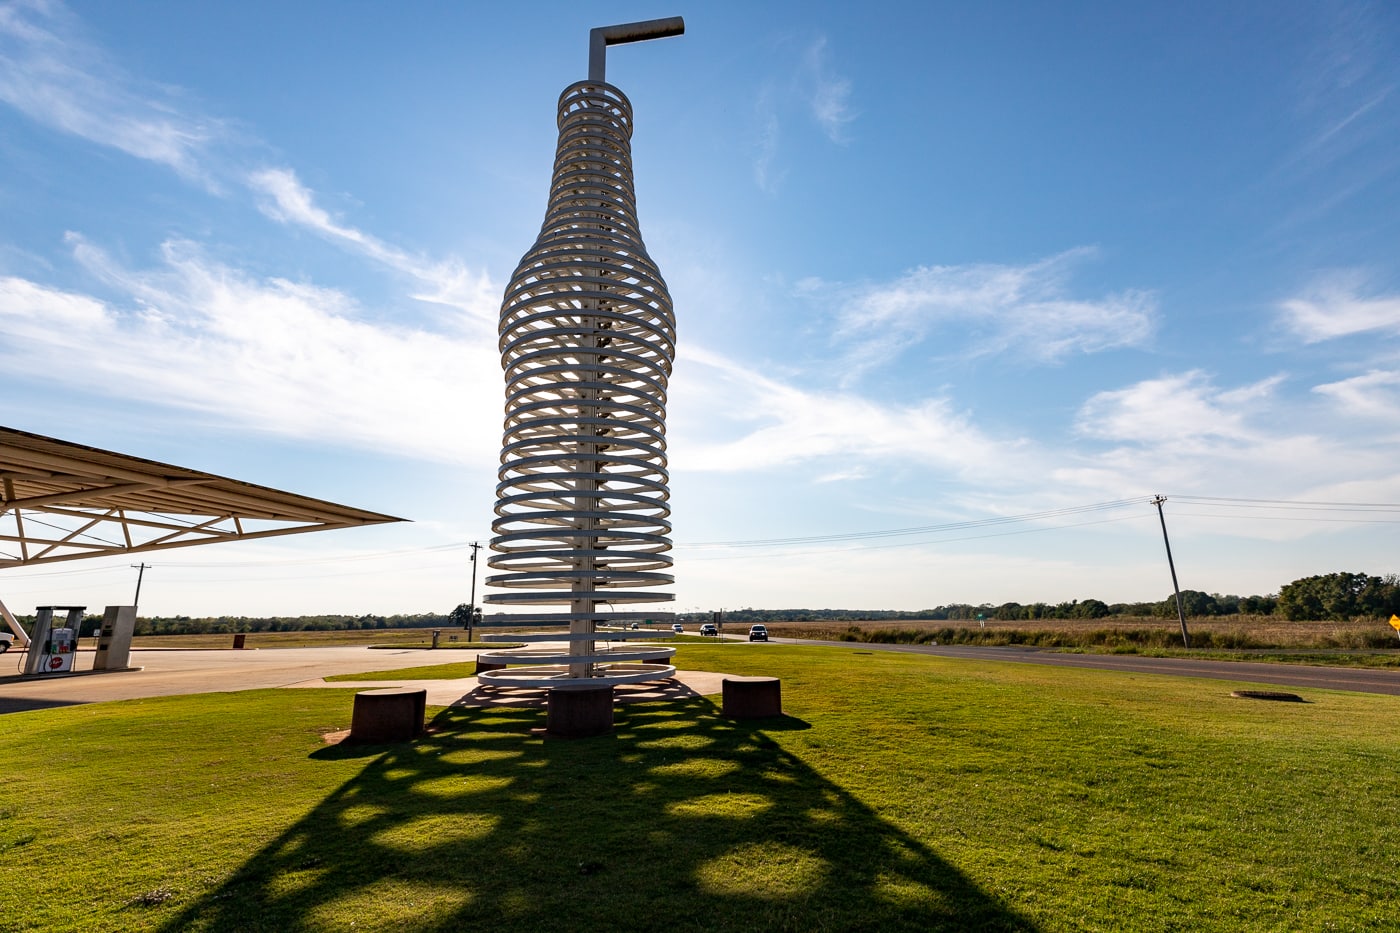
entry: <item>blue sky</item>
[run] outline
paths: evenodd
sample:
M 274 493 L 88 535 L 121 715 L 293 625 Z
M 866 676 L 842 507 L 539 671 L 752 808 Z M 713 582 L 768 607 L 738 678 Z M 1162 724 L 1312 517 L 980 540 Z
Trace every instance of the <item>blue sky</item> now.
M 1262 594 L 1307 573 L 1397 571 L 1395 511 L 1334 505 L 1400 502 L 1400 10 L 1383 3 L 1073 4 L 605 3 L 594 4 L 47 2 L 0 4 L 0 423 L 413 519 L 411 524 L 152 554 L 142 612 L 201 614 L 445 611 L 468 597 L 467 542 L 488 539 L 503 404 L 494 329 L 502 289 L 544 216 L 558 92 L 585 75 L 589 27 L 682 14 L 686 36 L 611 50 L 607 74 L 636 107 L 634 153 L 642 232 L 672 289 L 681 333 L 669 416 L 678 609 L 759 606 L 919 608 L 953 602 L 1161 599 L 1171 591 L 1152 494 L 1162 493 L 1183 588 Z M 0 576 L 0 597 L 17 612 L 52 602 L 125 603 L 136 576 L 125 560 L 43 566 Z

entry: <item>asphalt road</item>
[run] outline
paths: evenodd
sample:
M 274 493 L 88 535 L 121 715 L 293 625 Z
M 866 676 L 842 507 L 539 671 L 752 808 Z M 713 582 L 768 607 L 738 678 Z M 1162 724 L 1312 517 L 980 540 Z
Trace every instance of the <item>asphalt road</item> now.
M 1041 649 L 1016 647 L 896 645 L 773 638 L 775 643 L 816 644 L 862 651 L 891 651 L 963 659 L 1036 664 L 1135 673 L 1180 676 L 1223 680 L 1256 685 L 1306 687 L 1394 695 L 1400 696 L 1400 670 L 1308 666 L 1291 664 L 1201 660 L 1186 658 L 1156 658 L 1131 655 L 1070 654 Z

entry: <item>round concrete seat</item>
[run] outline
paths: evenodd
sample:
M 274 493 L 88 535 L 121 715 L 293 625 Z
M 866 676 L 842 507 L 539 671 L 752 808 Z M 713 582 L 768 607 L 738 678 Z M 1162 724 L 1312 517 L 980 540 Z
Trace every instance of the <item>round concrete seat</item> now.
M 722 679 L 722 716 L 734 719 L 756 719 L 782 715 L 780 680 L 774 677 L 756 676 L 748 677 L 733 676 Z
M 426 690 L 421 688 L 385 688 L 358 692 L 354 699 L 351 732 L 348 740 L 357 743 L 374 744 L 407 741 L 423 733 L 426 703 Z
M 475 673 L 479 675 L 484 672 L 488 672 L 502 670 L 506 668 L 505 664 L 482 660 L 478 657 L 475 664 Z
M 551 736 L 577 738 L 607 734 L 613 730 L 613 687 L 609 685 L 597 686 L 570 686 L 550 689 L 547 702 L 546 733 Z

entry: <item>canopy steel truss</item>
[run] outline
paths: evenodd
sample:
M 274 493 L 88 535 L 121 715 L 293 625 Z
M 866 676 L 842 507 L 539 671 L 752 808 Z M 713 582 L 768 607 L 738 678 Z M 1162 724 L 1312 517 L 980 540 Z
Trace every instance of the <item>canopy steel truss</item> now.
M 153 461 L 0 427 L 0 568 L 133 553 L 226 541 L 251 539 L 401 521 L 396 518 Z

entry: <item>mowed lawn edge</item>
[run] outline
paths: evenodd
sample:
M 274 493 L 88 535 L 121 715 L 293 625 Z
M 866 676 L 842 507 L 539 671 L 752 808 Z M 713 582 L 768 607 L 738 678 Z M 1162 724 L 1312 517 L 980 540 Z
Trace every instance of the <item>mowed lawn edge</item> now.
M 321 734 L 348 726 L 352 690 L 261 691 L 82 706 L 0 716 L 0 754 L 10 778 L 0 793 L 0 861 L 25 882 L 0 889 L 0 929 L 347 929 L 463 929 L 483 927 L 746 929 L 1393 929 L 1393 853 L 1400 850 L 1400 821 L 1388 805 L 1400 775 L 1396 698 L 1302 689 L 1303 705 L 1231 699 L 1232 683 L 792 646 L 682 645 L 683 667 L 782 677 L 786 718 L 739 725 L 721 719 L 713 699 L 619 707 L 614 736 L 571 742 L 541 739 L 542 709 L 437 710 L 433 735 L 405 746 L 353 749 L 325 746 Z

